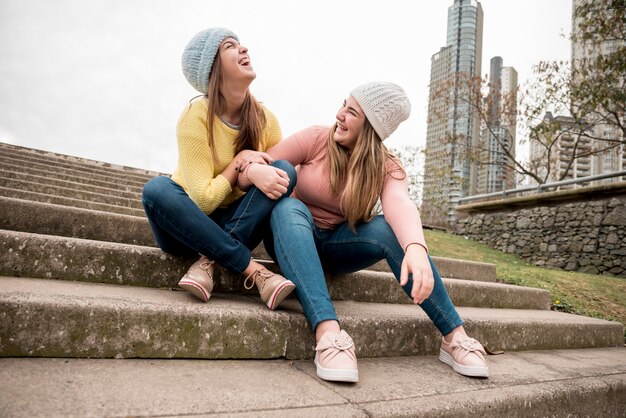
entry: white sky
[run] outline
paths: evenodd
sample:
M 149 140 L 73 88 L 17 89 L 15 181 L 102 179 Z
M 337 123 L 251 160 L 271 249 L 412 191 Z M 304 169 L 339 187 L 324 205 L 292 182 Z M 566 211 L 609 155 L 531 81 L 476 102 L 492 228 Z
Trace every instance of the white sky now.
M 182 109 L 195 92 L 186 82 L 180 70 L 180 55 L 190 36 L 207 27 L 225 26 L 237 33 L 243 45 L 248 46 L 257 77 L 250 90 L 277 115 L 285 136 L 312 124 L 332 124 L 336 110 L 352 88 L 366 81 L 383 80 L 399 83 L 408 93 L 412 103 L 412 115 L 387 142 L 388 146 L 425 145 L 430 57 L 445 45 L 447 9 L 454 1 L 360 0 L 303 2 L 283 0 L 0 0 L 0 141 L 103 161 L 171 173 L 176 163 L 175 124 Z M 489 72 L 489 60 L 497 54 L 518 71 L 521 85 L 531 76 L 532 66 L 542 60 L 569 60 L 570 52 L 571 0 L 482 0 L 484 14 L 482 74 Z

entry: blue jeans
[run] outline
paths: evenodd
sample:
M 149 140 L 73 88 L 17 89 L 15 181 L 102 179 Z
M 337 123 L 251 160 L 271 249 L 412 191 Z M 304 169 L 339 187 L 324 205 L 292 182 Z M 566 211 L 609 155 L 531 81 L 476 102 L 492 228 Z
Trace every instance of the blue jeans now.
M 284 275 L 296 285 L 296 292 L 305 314 L 314 331 L 319 323 L 325 320 L 338 320 L 327 289 L 324 272 L 339 274 L 351 273 L 368 267 L 385 258 L 395 276 L 399 281 L 404 252 L 391 228 L 382 215 L 374 217 L 370 222 L 358 224 L 354 233 L 345 222 L 330 230 L 321 229 L 316 226 L 309 210 L 303 202 L 293 198 L 288 198 L 280 201 L 273 210 L 271 217 L 271 226 L 274 242 L 264 241 L 271 256 L 277 260 Z M 446 335 L 463 323 L 447 293 L 442 280 L 435 266 L 429 256 L 434 278 L 434 288 L 430 296 L 420 305 L 436 326 L 442 335 Z M 412 289 L 412 276 L 403 288 L 409 296 Z
M 252 251 L 269 231 L 269 215 L 279 200 L 291 194 L 296 182 L 296 172 L 292 165 L 285 160 L 274 161 L 271 165 L 281 169 L 288 173 L 290 181 L 287 192 L 278 200 L 271 200 L 260 190 L 253 186 L 246 194 L 225 208 L 219 208 L 209 215 L 205 214 L 192 200 L 182 187 L 168 177 L 159 176 L 148 181 L 144 187 L 142 199 L 145 212 L 157 244 L 164 251 L 173 255 L 190 256 L 204 255 L 215 261 L 220 265 L 237 273 L 242 273 L 250 263 Z

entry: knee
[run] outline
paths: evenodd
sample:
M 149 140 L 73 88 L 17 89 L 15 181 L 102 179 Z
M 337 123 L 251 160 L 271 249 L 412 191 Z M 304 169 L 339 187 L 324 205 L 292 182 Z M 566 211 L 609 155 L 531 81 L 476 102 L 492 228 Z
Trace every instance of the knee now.
M 143 202 L 147 202 L 151 203 L 155 201 L 159 196 L 162 192 L 163 188 L 163 181 L 166 177 L 159 176 L 151 179 L 144 185 L 142 193 L 142 198 Z
M 177 184 L 167 177 L 163 176 L 157 176 L 148 181 L 143 187 L 142 196 L 142 201 L 145 207 L 148 205 L 153 207 L 166 205 L 168 200 L 168 195 L 173 191 L 172 186 Z
M 395 239 L 395 234 L 393 230 L 389 224 L 384 218 L 384 216 L 378 215 L 373 218 L 370 222 L 370 226 L 375 232 L 379 237 L 387 239 L 391 237 Z
M 291 223 L 298 219 L 305 219 L 308 221 L 312 217 L 306 205 L 299 200 L 294 198 L 285 198 L 278 202 L 272 211 L 271 220 L 272 228 L 277 225 Z
M 284 195 L 285 197 L 291 195 L 296 184 L 297 180 L 297 173 L 295 169 L 292 164 L 285 160 L 277 160 L 271 163 L 272 166 L 280 169 L 286 172 L 289 178 L 289 184 L 287 192 Z

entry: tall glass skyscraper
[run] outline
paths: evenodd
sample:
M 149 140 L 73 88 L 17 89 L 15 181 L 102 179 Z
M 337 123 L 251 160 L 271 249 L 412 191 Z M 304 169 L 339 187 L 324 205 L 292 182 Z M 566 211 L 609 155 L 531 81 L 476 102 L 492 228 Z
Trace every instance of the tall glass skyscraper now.
M 454 4 L 448 8 L 447 35 L 447 43 L 431 59 L 431 70 L 426 149 L 425 172 L 422 212 L 425 221 L 432 224 L 447 224 L 454 223 L 455 218 L 453 209 L 459 198 L 475 193 L 477 181 L 477 171 L 465 156 L 467 149 L 478 143 L 480 132 L 480 124 L 478 116 L 472 109 L 470 102 L 476 99 L 474 90 L 468 87 L 468 80 L 481 76 L 483 11 L 480 3 L 475 0 L 454 0 Z
M 497 192 L 507 189 L 512 189 L 516 187 L 516 175 L 513 168 L 516 151 L 517 78 L 517 71 L 512 67 L 504 67 L 502 57 L 496 56 L 491 59 L 490 64 L 489 93 L 485 99 L 485 106 L 487 110 L 487 120 L 483 121 L 480 142 L 480 160 L 484 163 L 477 167 L 478 175 L 477 193 L 481 194 Z

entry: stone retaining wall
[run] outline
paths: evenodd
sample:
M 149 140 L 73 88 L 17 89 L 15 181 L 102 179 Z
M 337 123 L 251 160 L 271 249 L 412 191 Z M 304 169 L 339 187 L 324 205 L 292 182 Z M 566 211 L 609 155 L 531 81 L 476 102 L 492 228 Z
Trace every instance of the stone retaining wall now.
M 485 243 L 491 247 L 509 253 L 514 253 L 539 266 L 548 266 L 597 274 L 609 274 L 626 277 L 626 181 L 615 185 L 548 193 L 544 195 L 508 199 L 461 206 L 457 208 L 461 215 L 455 227 L 455 233 Z

